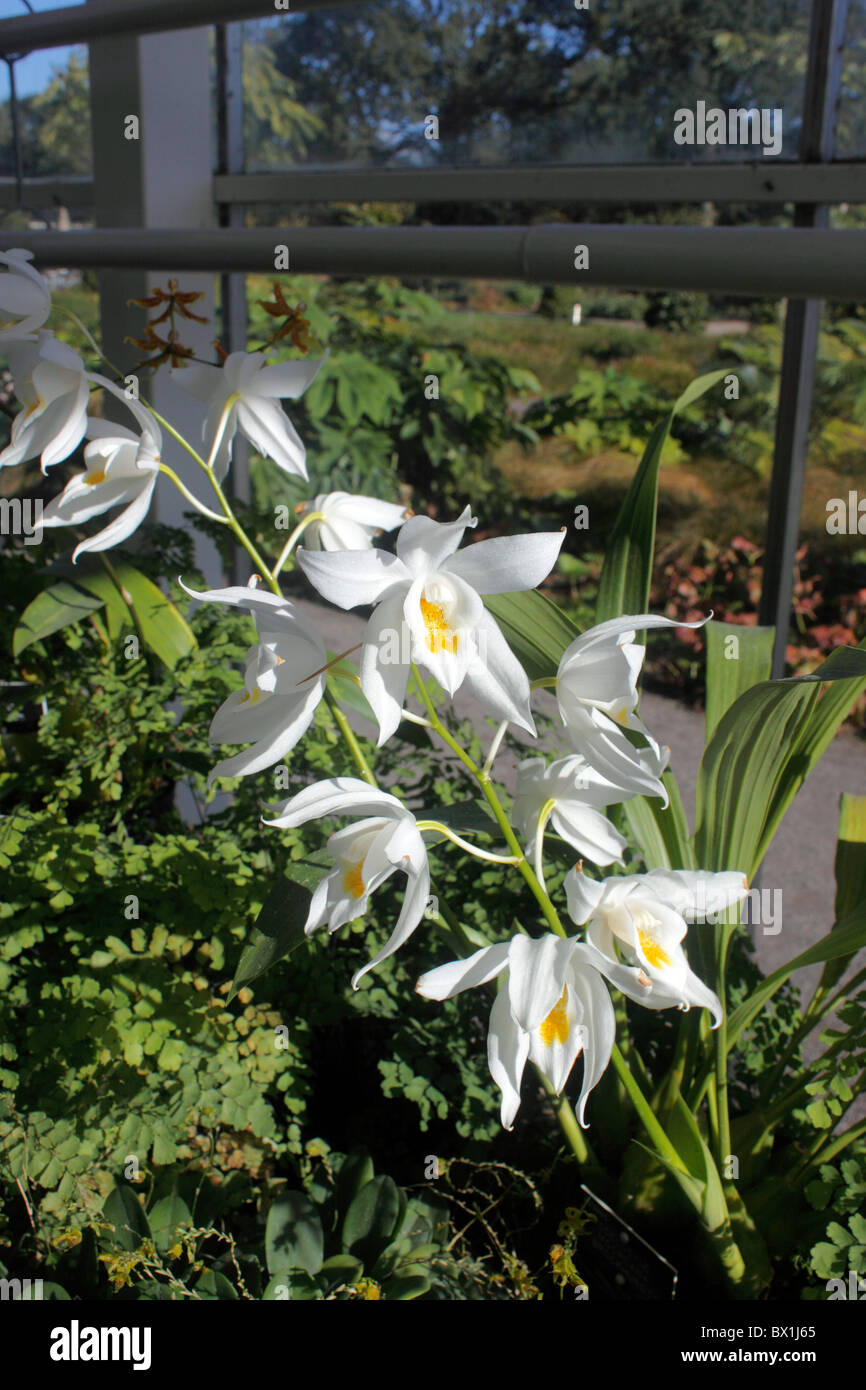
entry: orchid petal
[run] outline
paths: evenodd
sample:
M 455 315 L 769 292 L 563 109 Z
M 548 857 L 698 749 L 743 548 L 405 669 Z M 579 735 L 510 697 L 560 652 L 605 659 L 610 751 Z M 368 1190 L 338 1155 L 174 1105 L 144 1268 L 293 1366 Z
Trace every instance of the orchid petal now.
M 357 551 L 317 552 L 300 547 L 297 552 L 299 566 L 317 591 L 328 601 L 343 609 L 378 603 L 391 596 L 396 586 L 410 582 L 410 575 L 399 558 L 377 549 Z
M 488 1035 L 488 1063 L 491 1074 L 502 1094 L 501 1107 L 501 1123 L 506 1130 L 511 1130 L 520 1104 L 520 1090 L 523 1073 L 529 1053 L 530 1042 L 528 1034 L 518 1025 L 512 1015 L 507 988 L 503 987 L 499 992 L 491 1010 Z
M 468 957 L 436 967 L 420 977 L 416 985 L 416 992 L 427 998 L 440 1001 L 452 997 L 464 991 L 487 983 L 507 968 L 510 942 L 503 942 L 483 947 Z
M 445 559 L 441 566 L 444 571 L 458 576 L 473 587 L 479 594 L 498 594 L 534 589 L 546 578 L 556 563 L 565 535 L 564 531 L 537 533 L 482 540 Z

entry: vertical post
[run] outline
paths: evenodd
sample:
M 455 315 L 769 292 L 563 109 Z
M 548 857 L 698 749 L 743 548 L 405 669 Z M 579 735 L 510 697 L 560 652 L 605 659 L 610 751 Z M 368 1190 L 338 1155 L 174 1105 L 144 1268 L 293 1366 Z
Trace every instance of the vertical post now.
M 90 44 L 90 88 L 93 136 L 95 221 L 97 226 L 177 228 L 178 241 L 216 223 L 211 196 L 212 162 L 209 30 L 203 28 L 162 35 L 100 39 Z M 105 353 L 126 375 L 145 354 L 123 340 L 128 336 L 142 336 L 146 314 L 126 301 L 150 293 L 170 277 L 142 270 L 102 271 L 99 275 L 101 329 Z M 203 407 L 171 380 L 165 367 L 151 379 L 141 378 L 141 393 L 195 445 L 200 441 Z M 213 360 L 214 276 L 184 272 L 177 275 L 183 289 L 204 293 L 193 309 L 211 320 L 203 326 L 183 319 L 184 341 L 200 356 Z M 163 455 L 190 488 L 210 504 L 214 501 L 203 473 L 181 447 L 167 437 Z M 158 490 L 155 516 L 161 523 L 189 529 L 182 515 L 190 506 L 164 479 Z M 222 566 L 216 546 L 209 538 L 195 531 L 196 563 L 210 585 L 222 583 Z M 120 419 L 121 408 L 112 401 L 105 409 Z
M 783 677 L 793 590 L 793 576 L 798 537 L 822 301 L 790 299 L 787 305 L 776 425 L 773 469 L 769 493 L 762 592 L 759 610 L 759 624 L 776 626 L 771 675 Z M 833 157 L 836 117 L 848 0 L 813 0 L 804 105 L 799 154 L 802 162 L 827 162 Z M 828 205 L 797 205 L 793 225 L 800 227 L 823 227 L 829 223 Z
M 239 23 L 217 25 L 215 31 L 216 72 L 217 154 L 216 170 L 221 174 L 237 174 L 245 172 L 243 79 L 244 25 Z M 227 352 L 244 351 L 247 345 L 246 275 L 226 273 L 220 276 L 221 340 Z M 238 436 L 234 442 L 232 468 L 228 479 L 231 496 L 242 502 L 250 502 L 249 449 L 246 440 Z M 220 204 L 217 208 L 218 224 L 224 227 L 240 227 L 244 225 L 244 209 L 239 204 Z M 237 547 L 233 556 L 233 583 L 245 583 L 249 568 L 248 556 Z

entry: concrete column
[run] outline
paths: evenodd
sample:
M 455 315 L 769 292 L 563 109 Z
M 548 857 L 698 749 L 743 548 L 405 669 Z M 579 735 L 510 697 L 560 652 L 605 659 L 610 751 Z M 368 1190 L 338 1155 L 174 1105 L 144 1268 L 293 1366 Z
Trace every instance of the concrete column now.
M 90 44 L 90 81 L 93 134 L 95 218 L 98 227 L 177 228 L 178 246 L 199 230 L 217 225 L 211 189 L 214 153 L 212 148 L 210 30 L 204 28 L 167 34 L 99 39 Z M 128 299 L 149 294 L 174 274 L 183 290 L 204 292 L 192 309 L 210 318 L 205 326 L 183 320 L 183 341 L 205 359 L 216 360 L 211 343 L 218 331 L 214 321 L 214 274 L 161 270 L 157 275 L 134 269 L 99 271 L 102 342 L 108 357 L 126 373 L 146 354 L 123 339 L 143 336 L 147 311 L 126 304 Z M 142 377 L 141 393 L 197 447 L 201 437 L 202 407 L 170 380 L 165 366 L 153 378 Z M 213 497 L 201 470 L 179 445 L 167 438 L 164 457 L 198 496 L 211 505 Z M 153 514 L 161 523 L 188 528 L 182 512 L 191 508 L 176 490 L 162 481 Z M 197 564 L 211 584 L 222 583 L 222 566 L 214 543 L 195 532 Z M 138 117 L 138 139 L 132 138 L 129 117 Z M 119 419 L 123 408 L 105 406 Z

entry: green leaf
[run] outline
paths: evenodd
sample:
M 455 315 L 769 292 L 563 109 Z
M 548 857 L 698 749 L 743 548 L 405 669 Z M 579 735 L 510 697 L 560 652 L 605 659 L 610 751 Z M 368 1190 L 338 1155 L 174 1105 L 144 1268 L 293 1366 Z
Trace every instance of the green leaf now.
M 343 1158 L 336 1176 L 335 1203 L 337 1211 L 345 1212 L 359 1191 L 375 1177 L 374 1163 L 367 1149 L 358 1149 L 351 1152 Z
M 114 566 L 123 599 L 134 612 L 144 640 L 166 666 L 173 668 L 180 659 L 188 655 L 197 645 L 193 632 L 177 608 L 152 581 L 128 564 L 122 563 Z
M 319 1272 L 319 1283 L 327 1290 L 337 1285 L 354 1284 L 363 1276 L 363 1264 L 353 1256 L 346 1254 L 336 1254 L 324 1261 Z
M 13 654 L 17 657 L 30 645 L 73 623 L 81 621 L 104 606 L 105 600 L 70 582 L 62 581 L 39 595 L 27 606 L 13 634 Z
M 307 1272 L 284 1269 L 273 1276 L 268 1283 L 262 1295 L 262 1301 L 312 1301 L 320 1297 L 321 1292 L 319 1284 Z
M 849 955 L 866 946 L 866 900 L 843 922 L 838 923 L 818 941 L 765 978 L 741 1005 L 730 1014 L 728 1021 L 728 1045 L 732 1048 L 741 1033 L 753 1020 L 776 991 L 793 972 L 806 966 Z
M 675 416 L 723 379 L 726 373 L 724 369 L 695 378 L 681 395 L 669 413 L 654 429 L 607 542 L 599 587 L 595 619 L 597 623 L 626 614 L 646 613 L 648 607 L 655 537 L 659 470 L 663 450 Z
M 839 831 L 835 861 L 836 896 L 835 901 L 835 914 L 837 918 L 845 917 L 866 898 L 866 796 L 842 793 L 840 800 Z
M 729 1220 L 728 1208 L 720 1175 L 708 1148 L 701 1134 L 694 1116 L 679 1094 L 675 1102 L 668 1124 L 669 1137 L 693 1178 L 701 1185 L 701 1218 L 709 1231 L 721 1230 Z
M 707 646 L 707 685 L 705 719 L 706 739 L 708 743 L 721 717 L 740 695 L 758 683 L 769 679 L 771 671 L 774 631 L 772 627 L 752 627 L 712 621 L 704 628 Z
M 829 692 L 818 699 L 818 688 L 823 681 L 844 682 L 845 699 L 833 701 L 839 723 L 856 695 L 861 679 L 866 683 L 866 649 L 838 649 L 811 676 L 764 681 L 743 693 L 723 714 L 703 755 L 699 771 L 695 847 L 697 861 L 705 870 L 740 870 L 752 877 L 787 806 L 824 747 L 825 717 L 821 711 Z M 821 738 L 815 735 L 814 719 L 820 722 Z
M 834 868 L 836 887 L 834 914 L 837 920 L 846 919 L 866 897 L 866 797 L 842 792 L 840 800 L 839 828 Z M 844 974 L 850 962 L 850 957 L 838 957 L 825 963 L 819 986 L 822 992 L 832 989 Z
M 658 797 L 635 797 L 623 804 L 623 809 L 631 834 L 641 851 L 648 868 L 660 867 L 678 869 L 693 868 L 695 864 L 687 820 L 676 780 L 671 772 L 667 770 L 662 779 L 668 792 L 669 804 L 666 810 Z
M 372 725 L 378 728 L 378 722 L 366 698 L 354 681 L 342 675 L 330 673 L 328 677 L 328 684 L 341 705 L 353 710 Z
M 127 1184 L 118 1183 L 108 1195 L 102 1209 L 102 1215 L 113 1225 L 117 1240 L 122 1249 L 129 1252 L 136 1251 L 143 1241 L 152 1237 L 147 1218 L 134 1189 Z
M 484 596 L 484 605 L 496 620 L 510 646 L 524 667 L 531 681 L 555 676 L 563 653 L 580 634 L 580 629 L 560 608 L 545 596 L 535 590 L 517 593 Z
M 207 1269 L 200 1276 L 194 1286 L 200 1297 L 206 1301 L 233 1301 L 239 1298 L 238 1292 L 225 1275 L 215 1270 Z
M 387 1280 L 382 1286 L 382 1291 L 386 1299 L 397 1300 L 408 1300 L 420 1297 L 430 1289 L 432 1282 L 430 1274 L 421 1267 L 410 1274 L 398 1274 Z
M 177 1241 L 179 1228 L 183 1226 L 192 1227 L 193 1223 L 191 1211 L 181 1197 L 174 1193 L 158 1201 L 149 1212 L 149 1222 L 155 1246 L 162 1255 Z
M 265 1246 L 267 1269 L 273 1275 L 282 1270 L 299 1269 L 313 1276 L 320 1270 L 323 1258 L 324 1240 L 321 1223 L 316 1208 L 304 1193 L 291 1191 L 283 1194 L 270 1207 L 266 1223 Z
M 312 878 L 312 887 L 332 865 L 331 859 L 323 854 L 292 863 L 270 892 L 258 915 L 250 939 L 243 949 L 228 997 L 229 1003 L 242 987 L 252 982 L 280 960 L 286 958 L 305 941 L 304 927 L 308 916 L 311 892 L 307 884 Z
M 373 1263 L 377 1255 L 389 1242 L 401 1222 L 407 1201 L 391 1176 L 381 1175 L 365 1184 L 352 1201 L 345 1216 L 341 1233 L 343 1250 L 355 1255 L 368 1266 Z

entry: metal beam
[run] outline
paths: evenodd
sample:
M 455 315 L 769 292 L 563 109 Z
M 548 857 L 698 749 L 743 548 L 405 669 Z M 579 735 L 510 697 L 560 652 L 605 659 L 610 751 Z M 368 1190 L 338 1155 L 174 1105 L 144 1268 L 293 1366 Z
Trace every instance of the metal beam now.
M 220 204 L 347 202 L 367 201 L 460 202 L 496 201 L 611 204 L 733 202 L 766 204 L 866 202 L 866 162 L 847 161 L 827 166 L 764 162 L 725 164 L 580 166 L 576 165 L 507 166 L 491 168 L 405 168 L 401 169 L 293 168 L 283 172 L 219 175 L 214 180 L 214 200 Z
M 277 16 L 281 13 L 273 0 L 109 0 L 97 0 L 97 3 L 64 7 L 0 21 L 0 55 L 22 53 L 123 35 L 131 36 L 213 25 L 217 23 Z M 367 0 L 290 0 L 291 13 L 339 8 Z
M 769 172 L 764 164 L 734 164 L 707 169 L 699 166 L 506 166 L 489 169 L 439 169 L 423 170 L 295 169 L 277 173 L 247 174 L 242 172 L 218 173 L 213 179 L 213 197 L 216 204 L 234 207 L 256 203 L 281 204 L 350 201 L 474 202 L 478 201 L 561 202 L 571 199 L 595 204 L 632 205 L 639 203 L 698 203 L 708 200 L 718 203 L 866 203 L 866 162 L 840 161 L 831 165 L 775 164 Z M 24 178 L 23 195 L 25 206 L 93 206 L 93 185 L 90 177 Z M 0 208 L 15 206 L 16 187 L 14 178 L 0 177 Z
M 759 624 L 775 626 L 772 676 L 784 676 L 810 421 L 822 305 L 821 298 L 834 296 L 801 287 L 798 298 L 789 298 L 786 314 L 772 473 L 769 492 L 762 593 L 759 608 Z M 799 152 L 803 161 L 828 161 L 832 159 L 848 3 L 844 0 L 813 0 L 809 54 Z M 830 214 L 826 205 L 796 206 L 792 236 L 825 236 Z
M 92 207 L 94 198 L 93 183 L 89 177 L 56 178 L 52 177 L 36 178 L 24 178 L 21 183 L 21 203 L 26 208 L 54 207 L 58 205 L 85 208 Z M 15 178 L 0 177 L 0 208 L 4 209 L 17 207 L 17 187 Z
M 26 242 L 39 265 L 108 268 L 136 267 L 158 270 L 274 273 L 276 247 L 288 247 L 290 272 L 351 275 L 445 275 L 572 285 L 577 296 L 586 284 L 641 289 L 689 290 L 763 297 L 810 296 L 866 301 L 866 231 L 817 229 L 612 226 L 593 224 L 557 224 L 526 227 L 319 228 L 276 227 L 247 229 L 115 228 L 89 232 L 0 232 L 0 249 Z M 588 247 L 588 269 L 574 269 L 576 246 Z

